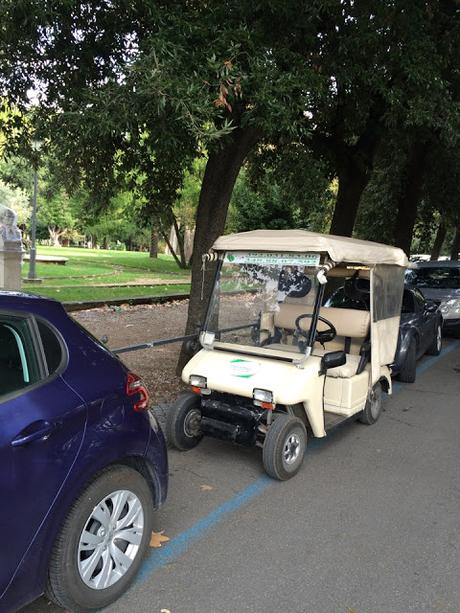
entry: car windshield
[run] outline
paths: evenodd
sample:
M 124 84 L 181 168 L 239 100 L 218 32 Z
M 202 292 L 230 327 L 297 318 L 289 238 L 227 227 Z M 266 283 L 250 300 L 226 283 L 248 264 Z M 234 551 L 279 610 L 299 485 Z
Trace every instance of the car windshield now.
M 248 346 L 265 346 L 274 332 L 274 319 L 282 304 L 301 302 L 311 312 L 315 303 L 319 283 L 317 279 L 318 266 L 309 264 L 319 262 L 319 256 L 295 254 L 227 254 L 222 265 L 219 279 L 214 288 L 207 320 L 206 331 L 214 333 L 217 341 Z M 293 351 L 298 352 L 299 348 L 293 343 L 289 345 Z
M 423 288 L 427 288 L 456 289 L 460 289 L 460 267 L 449 267 L 431 267 L 412 269 L 408 269 L 406 272 L 406 281 L 408 284 Z

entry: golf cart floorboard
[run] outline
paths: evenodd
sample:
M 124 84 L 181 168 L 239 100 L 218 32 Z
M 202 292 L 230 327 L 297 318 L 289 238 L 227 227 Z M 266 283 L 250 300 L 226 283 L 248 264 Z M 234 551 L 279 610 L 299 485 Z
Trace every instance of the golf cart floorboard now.
M 326 431 L 350 419 L 350 417 L 333 413 L 326 411 L 324 413 L 324 422 Z

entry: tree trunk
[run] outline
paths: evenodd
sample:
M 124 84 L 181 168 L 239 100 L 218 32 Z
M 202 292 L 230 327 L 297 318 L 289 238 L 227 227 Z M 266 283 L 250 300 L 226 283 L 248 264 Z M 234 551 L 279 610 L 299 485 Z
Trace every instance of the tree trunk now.
M 236 179 L 243 164 L 248 154 L 256 144 L 259 138 L 259 131 L 252 126 L 243 128 L 236 128 L 219 149 L 211 153 L 206 166 L 201 189 L 196 217 L 196 227 L 194 239 L 192 261 L 192 281 L 186 328 L 185 334 L 191 334 L 199 331 L 206 311 L 212 288 L 216 265 L 208 263 L 203 279 L 202 270 L 202 255 L 207 252 L 215 241 L 224 231 L 228 208 Z M 178 375 L 191 356 L 185 343 L 181 351 L 177 368 Z
M 442 219 L 438 227 L 436 235 L 431 252 L 430 260 L 438 260 L 440 255 L 441 251 L 446 235 L 447 229 Z
M 151 231 L 150 242 L 149 253 L 149 257 L 152 258 L 158 258 L 158 236 L 157 231 L 155 226 L 152 226 Z
M 338 170 L 338 190 L 336 203 L 330 230 L 330 233 L 335 235 L 352 236 L 360 201 L 362 194 L 370 179 L 370 173 L 350 155 L 349 157 L 342 161 Z
M 185 227 L 183 231 L 179 225 L 175 216 L 173 214 L 173 225 L 177 239 L 177 243 L 179 251 L 179 255 L 181 263 L 182 263 L 181 268 L 186 268 L 188 263 L 185 254 L 185 247 L 184 243 L 185 237 Z
M 394 228 L 395 245 L 403 250 L 409 257 L 414 227 L 417 216 L 417 211 L 421 196 L 429 146 L 429 142 L 415 139 L 410 147 L 408 157 L 402 182 L 402 187 L 398 203 L 398 208 Z
M 179 268 L 184 268 L 184 267 L 175 250 L 174 247 L 171 242 L 170 237 L 167 232 L 160 228 L 160 233 L 162 237 L 165 241 L 169 250 L 170 253 L 173 257 Z
M 361 197 L 371 177 L 375 155 L 382 138 L 383 130 L 382 118 L 385 110 L 385 104 L 377 95 L 370 107 L 367 119 L 362 131 L 355 144 L 350 145 L 344 135 L 346 131 L 345 129 L 346 117 L 343 112 L 344 105 L 340 102 L 337 106 L 335 120 L 330 137 L 319 136 L 313 139 L 313 145 L 317 147 L 318 153 L 322 150 L 327 152 L 328 158 L 335 163 L 339 184 L 336 204 L 330 229 L 330 233 L 344 236 L 352 236 Z
M 460 248 L 460 214 L 457 220 L 457 222 L 456 229 L 454 237 L 451 248 L 450 259 L 453 260 L 458 260 L 459 256 Z
M 53 226 L 48 226 L 48 230 L 51 242 L 53 247 L 61 247 L 60 239 L 61 235 L 62 237 L 63 231 L 61 231 L 57 228 Z

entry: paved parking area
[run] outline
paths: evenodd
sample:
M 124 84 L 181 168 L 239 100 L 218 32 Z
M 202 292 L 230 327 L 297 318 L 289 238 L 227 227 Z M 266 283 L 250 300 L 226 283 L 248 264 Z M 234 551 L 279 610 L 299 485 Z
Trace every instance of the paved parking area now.
M 172 540 L 160 549 L 152 550 L 136 583 L 122 599 L 108 609 L 112 612 L 229 613 L 237 612 L 360 613 L 458 612 L 460 608 L 460 343 L 450 343 L 440 358 L 426 358 L 420 365 L 416 384 L 397 387 L 394 396 L 386 400 L 383 417 L 371 428 L 354 422 L 338 429 L 327 439 L 310 441 L 303 467 L 295 478 L 282 484 L 265 478 L 259 450 L 237 448 L 208 438 L 190 453 L 170 452 L 171 477 L 169 501 L 156 516 L 155 531 L 163 530 Z M 59 610 L 42 598 L 23 610 L 29 613 L 55 613 Z

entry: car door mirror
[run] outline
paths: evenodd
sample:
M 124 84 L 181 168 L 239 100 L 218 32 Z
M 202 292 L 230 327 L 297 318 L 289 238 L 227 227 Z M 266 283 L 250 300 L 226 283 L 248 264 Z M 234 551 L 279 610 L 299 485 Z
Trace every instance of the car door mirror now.
M 340 351 L 335 351 L 327 353 L 322 356 L 321 363 L 321 374 L 323 374 L 329 369 L 344 365 L 346 362 L 346 353 L 342 350 L 338 350 Z
M 426 300 L 424 308 L 425 312 L 429 313 L 433 313 L 437 311 L 438 307 L 437 303 L 431 300 Z

